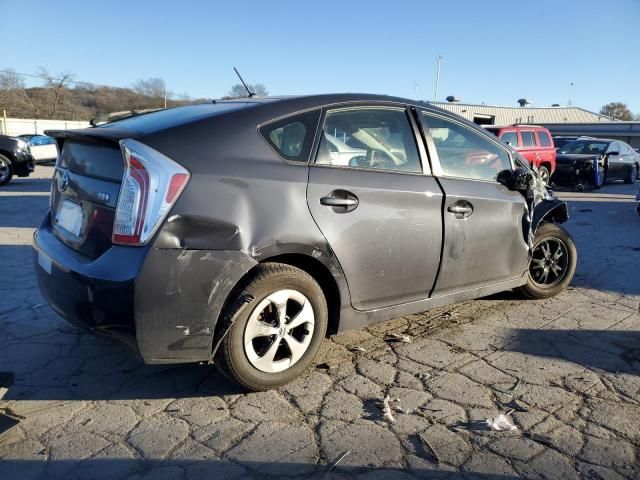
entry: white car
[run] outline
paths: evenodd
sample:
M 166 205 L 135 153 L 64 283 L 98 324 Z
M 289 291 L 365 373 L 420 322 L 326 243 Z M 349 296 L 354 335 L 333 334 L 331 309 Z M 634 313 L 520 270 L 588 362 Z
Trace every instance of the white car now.
M 366 157 L 367 151 L 363 149 L 352 147 L 337 138 L 333 135 L 325 133 L 325 137 L 327 141 L 327 147 L 330 153 L 331 163 L 333 165 L 347 166 L 351 165 L 351 161 L 361 157 Z
M 56 162 L 58 151 L 56 142 L 54 138 L 44 135 L 21 135 L 21 137 L 28 141 L 31 153 L 36 163 Z

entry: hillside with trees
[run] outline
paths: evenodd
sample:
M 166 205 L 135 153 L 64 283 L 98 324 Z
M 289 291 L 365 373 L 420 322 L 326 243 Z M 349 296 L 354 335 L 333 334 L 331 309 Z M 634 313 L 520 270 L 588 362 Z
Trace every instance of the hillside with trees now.
M 41 68 L 35 76 L 42 82 L 41 86 L 27 87 L 23 74 L 19 74 L 12 70 L 0 70 L 0 116 L 5 109 L 7 117 L 45 119 L 74 120 L 87 120 L 110 113 L 123 111 L 170 107 L 194 103 L 201 103 L 211 100 L 205 98 L 195 99 L 168 91 L 165 82 L 159 78 L 138 79 L 130 88 L 113 87 L 75 81 L 73 73 L 65 73 L 54 76 Z M 231 86 L 228 97 L 240 97 L 247 96 L 247 92 L 241 84 Z M 258 95 L 267 95 L 266 88 L 260 84 L 248 86 Z

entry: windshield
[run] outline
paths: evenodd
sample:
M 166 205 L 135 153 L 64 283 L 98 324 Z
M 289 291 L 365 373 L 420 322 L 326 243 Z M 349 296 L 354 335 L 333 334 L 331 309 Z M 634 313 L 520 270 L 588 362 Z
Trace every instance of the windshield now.
M 560 153 L 567 154 L 604 154 L 610 142 L 608 142 L 589 140 L 575 140 L 570 142 L 569 142 L 560 148 Z

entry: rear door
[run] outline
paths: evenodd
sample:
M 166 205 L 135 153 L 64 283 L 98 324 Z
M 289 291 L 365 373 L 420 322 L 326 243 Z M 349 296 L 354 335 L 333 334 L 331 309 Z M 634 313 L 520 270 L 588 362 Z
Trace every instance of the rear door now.
M 333 108 L 324 112 L 315 162 L 310 166 L 307 199 L 310 212 L 338 259 L 346 276 L 353 307 L 360 310 L 375 309 L 427 298 L 434 285 L 439 265 L 442 235 L 441 213 L 442 203 L 441 190 L 433 177 L 425 173 L 422 163 L 426 163 L 423 144 L 416 142 L 417 127 L 404 107 L 363 105 L 349 108 Z
M 444 209 L 444 244 L 441 268 L 433 296 L 440 296 L 522 277 L 528 268 L 528 247 L 523 234 L 523 219 L 526 209 L 525 199 L 522 194 L 509 190 L 495 180 L 501 170 L 513 168 L 510 155 L 504 146 L 489 136 L 453 119 L 426 111 L 421 111 L 419 115 L 425 132 L 434 173 L 438 178 L 445 194 Z
M 544 163 L 551 166 L 550 173 L 551 173 L 555 166 L 555 159 L 556 155 L 555 148 L 552 141 L 551 137 L 547 131 L 543 129 L 536 130 L 536 133 L 539 147 L 539 151 L 540 164 Z
M 610 143 L 606 151 L 608 168 L 607 169 L 607 180 L 620 179 L 625 177 L 627 167 L 625 162 L 621 144 L 616 141 Z
M 118 143 L 87 138 L 69 138 L 64 141 L 59 161 L 56 168 L 52 182 L 51 215 L 51 224 L 54 235 L 69 247 L 91 258 L 96 258 L 110 247 L 116 206 L 124 169 L 124 161 Z
M 521 148 L 518 149 L 519 153 L 523 156 L 533 165 L 539 166 L 540 162 L 539 149 L 536 139 L 534 130 L 530 129 L 521 129 L 519 133 L 520 133 L 521 143 Z

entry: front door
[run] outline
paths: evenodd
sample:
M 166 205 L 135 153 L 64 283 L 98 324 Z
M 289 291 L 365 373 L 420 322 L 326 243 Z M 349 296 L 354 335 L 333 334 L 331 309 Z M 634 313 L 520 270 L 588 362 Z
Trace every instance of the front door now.
M 405 108 L 373 106 L 330 109 L 325 113 L 316 162 L 310 167 L 307 201 L 313 217 L 339 261 L 347 279 L 353 307 L 360 310 L 370 310 L 427 298 L 434 284 L 439 265 L 442 234 L 441 214 L 442 202 L 441 190 L 433 177 L 424 173 L 411 121 Z
M 509 190 L 495 180 L 501 170 L 512 169 L 511 157 L 506 148 L 487 134 L 476 131 L 455 120 L 421 110 L 419 115 L 429 145 L 434 173 L 439 179 L 445 194 L 444 209 L 444 245 L 441 269 L 433 296 L 445 295 L 522 277 L 528 269 L 528 246 L 523 235 L 523 217 L 526 213 L 526 202 L 522 194 Z

